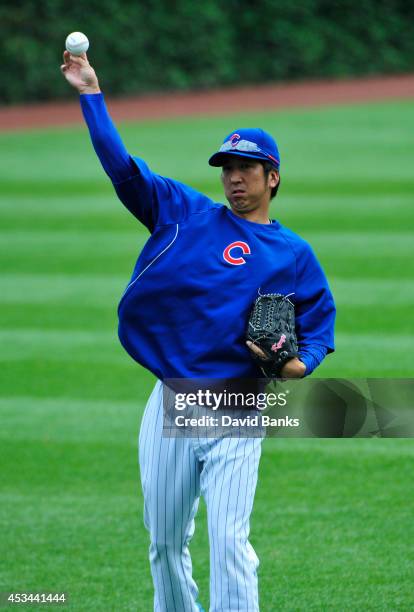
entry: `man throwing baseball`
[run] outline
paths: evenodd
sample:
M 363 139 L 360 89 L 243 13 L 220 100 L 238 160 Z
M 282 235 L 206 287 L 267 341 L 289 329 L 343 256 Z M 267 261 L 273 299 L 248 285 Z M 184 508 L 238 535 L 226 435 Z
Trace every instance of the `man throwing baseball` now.
M 159 378 L 146 406 L 140 430 L 139 451 L 145 524 L 150 534 L 150 561 L 154 587 L 154 610 L 158 612 L 194 612 L 201 610 L 188 547 L 201 493 L 206 501 L 210 548 L 210 612 L 258 611 L 257 557 L 248 538 L 261 449 L 261 438 L 163 438 L 163 381 L 170 379 L 218 378 L 251 379 L 262 377 L 259 358 L 267 357 L 254 344 L 245 342 L 248 315 L 259 292 L 287 296 L 294 303 L 299 356 L 289 359 L 280 372 L 283 378 L 299 378 L 310 374 L 334 348 L 334 302 L 324 274 L 309 244 L 269 216 L 270 199 L 276 195 L 280 180 L 280 156 L 275 140 L 260 128 L 245 128 L 232 131 L 208 163 L 222 168 L 221 179 L 230 208 L 216 202 L 188 186 L 153 172 L 142 159 L 129 155 L 111 120 L 95 73 L 85 55 L 73 56 L 66 50 L 61 71 L 69 83 L 78 90 L 83 113 L 96 152 L 122 203 L 151 232 L 119 304 L 119 338 L 130 356 Z

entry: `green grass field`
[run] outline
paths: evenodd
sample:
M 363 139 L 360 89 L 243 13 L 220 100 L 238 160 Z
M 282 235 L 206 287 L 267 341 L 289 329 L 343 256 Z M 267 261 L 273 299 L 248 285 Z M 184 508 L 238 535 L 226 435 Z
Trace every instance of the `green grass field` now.
M 1 272 L 0 503 L 1 541 L 0 591 L 68 591 L 71 611 L 132 610 L 146 612 L 152 610 L 152 587 L 147 557 L 148 538 L 142 523 L 142 498 L 138 476 L 136 440 L 143 407 L 154 378 L 129 360 L 116 338 L 116 305 L 148 234 L 117 200 L 90 146 L 85 127 L 0 135 Z M 310 241 L 326 271 L 337 303 L 337 351 L 317 370 L 320 377 L 412 377 L 414 352 L 412 310 L 414 305 L 413 250 L 414 141 L 408 127 L 414 123 L 414 109 L 410 101 L 261 114 L 126 124 L 119 127 L 130 151 L 145 158 L 156 172 L 178 178 L 222 201 L 218 171 L 205 162 L 228 131 L 244 125 L 260 125 L 277 136 L 282 157 L 282 186 L 273 206 L 273 216 Z M 266 440 L 250 536 L 260 559 L 261 611 L 286 610 L 413 610 L 412 576 L 414 570 L 412 475 L 414 447 L 410 440 Z M 192 547 L 195 574 L 205 607 L 208 601 L 208 546 L 203 505 Z

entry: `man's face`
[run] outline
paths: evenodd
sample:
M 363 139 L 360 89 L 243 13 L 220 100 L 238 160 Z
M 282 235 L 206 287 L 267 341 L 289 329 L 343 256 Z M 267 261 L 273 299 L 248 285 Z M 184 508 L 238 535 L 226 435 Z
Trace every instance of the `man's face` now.
M 250 158 L 246 158 L 233 156 L 228 156 L 223 165 L 221 177 L 223 183 L 225 195 L 233 211 L 237 214 L 242 215 L 256 210 L 268 208 L 272 188 L 278 184 L 279 178 L 277 170 L 272 170 L 266 178 L 263 165 Z

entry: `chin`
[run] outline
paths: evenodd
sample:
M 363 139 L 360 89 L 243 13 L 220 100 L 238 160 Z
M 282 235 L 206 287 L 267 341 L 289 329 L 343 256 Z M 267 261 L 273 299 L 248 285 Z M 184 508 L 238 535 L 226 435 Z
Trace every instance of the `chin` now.
M 248 202 L 244 201 L 246 200 L 238 199 L 237 200 L 231 199 L 233 200 L 229 200 L 230 206 L 236 210 L 240 211 L 244 211 L 248 212 L 249 206 Z
M 237 204 L 235 205 L 231 205 L 231 207 L 233 211 L 244 215 L 250 213 L 255 210 L 254 207 L 249 207 L 248 203 L 243 205 Z

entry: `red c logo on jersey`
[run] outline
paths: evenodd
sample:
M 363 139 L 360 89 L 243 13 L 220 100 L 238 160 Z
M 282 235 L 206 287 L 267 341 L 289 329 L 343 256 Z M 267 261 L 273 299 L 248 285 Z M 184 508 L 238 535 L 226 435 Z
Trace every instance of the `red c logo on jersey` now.
M 231 254 L 231 250 L 235 248 L 241 249 L 243 254 L 247 255 L 251 253 L 249 245 L 245 242 L 237 241 L 232 243 L 225 248 L 223 252 L 223 256 L 224 260 L 233 265 L 242 265 L 246 263 L 246 260 L 242 257 L 233 257 Z

